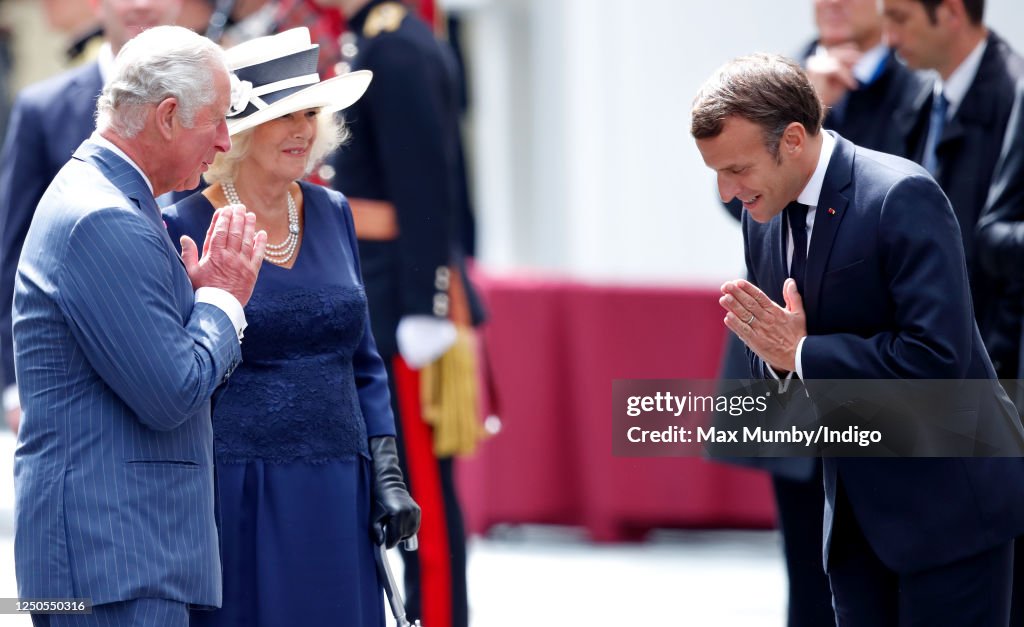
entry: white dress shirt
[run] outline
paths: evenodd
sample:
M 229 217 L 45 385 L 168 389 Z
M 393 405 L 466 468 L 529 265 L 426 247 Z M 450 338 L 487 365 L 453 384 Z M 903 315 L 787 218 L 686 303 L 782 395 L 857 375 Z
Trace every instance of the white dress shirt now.
M 940 93 L 946 98 L 948 105 L 946 116 L 946 122 L 953 118 L 966 95 L 977 74 L 984 53 L 987 47 L 987 39 L 983 38 L 973 50 L 945 81 L 938 77 L 934 84 L 934 92 L 937 97 Z
M 826 131 L 822 130 L 822 144 L 817 165 L 810 179 L 798 196 L 797 202 L 808 206 L 806 223 L 808 254 L 810 248 L 817 205 L 818 205 L 826 172 L 835 148 L 836 141 L 832 135 Z M 795 359 L 796 365 L 796 375 L 803 380 L 803 373 L 801 356 L 805 337 L 801 338 L 797 346 Z M 794 252 L 794 240 L 792 232 L 789 232 L 787 242 L 787 268 L 791 266 Z M 766 363 L 766 369 L 773 378 L 779 379 L 778 375 L 771 366 Z M 790 372 L 785 379 L 790 379 L 794 373 Z

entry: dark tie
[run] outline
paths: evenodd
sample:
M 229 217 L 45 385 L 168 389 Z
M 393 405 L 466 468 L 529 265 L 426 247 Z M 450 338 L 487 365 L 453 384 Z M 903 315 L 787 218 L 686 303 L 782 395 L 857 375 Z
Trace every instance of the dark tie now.
M 922 160 L 922 164 L 933 176 L 937 176 L 938 166 L 938 160 L 936 151 L 943 132 L 949 103 L 943 94 L 939 92 L 933 98 L 929 123 L 929 131 Z
M 792 202 L 787 206 L 785 211 L 790 228 L 794 247 L 789 276 L 795 279 L 799 293 L 803 295 L 804 281 L 806 270 L 808 240 L 807 235 L 807 218 L 808 206 L 797 202 Z

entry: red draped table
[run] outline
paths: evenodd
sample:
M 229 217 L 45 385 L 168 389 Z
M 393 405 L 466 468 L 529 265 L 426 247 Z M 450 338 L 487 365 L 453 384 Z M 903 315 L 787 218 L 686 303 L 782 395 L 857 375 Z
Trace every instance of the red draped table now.
M 490 320 L 484 331 L 501 409 L 502 431 L 482 445 L 476 455 L 460 460 L 458 477 L 468 531 L 480 533 L 499 523 L 539 523 L 583 526 L 596 541 L 634 539 L 653 528 L 771 528 L 776 518 L 768 475 L 699 458 L 624 458 L 612 456 L 612 380 L 617 379 L 715 378 L 726 336 L 715 288 L 662 288 L 598 285 L 547 279 L 493 276 L 479 271 L 474 275 L 489 310 Z

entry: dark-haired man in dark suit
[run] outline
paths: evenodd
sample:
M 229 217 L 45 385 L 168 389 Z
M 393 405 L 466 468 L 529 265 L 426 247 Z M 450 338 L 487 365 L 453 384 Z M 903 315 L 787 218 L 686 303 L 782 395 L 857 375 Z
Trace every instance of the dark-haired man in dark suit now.
M 913 114 L 913 99 L 929 81 L 902 64 L 883 38 L 883 22 L 877 0 L 812 0 L 818 36 L 800 55 L 807 74 L 826 108 L 824 126 L 859 146 L 907 157 L 906 136 L 897 122 Z M 752 457 L 741 462 L 771 472 L 789 584 L 787 627 L 817 627 L 835 622 L 829 584 L 821 565 L 821 539 L 815 530 L 821 528 L 824 498 L 820 460 L 811 458 L 768 459 Z M 724 379 L 742 379 L 750 376 L 743 345 L 735 336 L 730 336 L 723 373 Z M 742 205 L 738 200 L 726 205 L 735 218 L 740 219 Z
M 955 215 L 938 185 L 923 169 L 907 160 L 864 149 L 822 129 L 823 110 L 810 81 L 799 67 L 782 57 L 755 55 L 730 62 L 705 83 L 695 100 L 691 130 L 705 163 L 716 172 L 722 200 L 739 198 L 744 205 L 743 226 L 749 280 L 725 283 L 721 303 L 727 311 L 726 324 L 750 349 L 752 369 L 766 378 L 835 379 L 996 379 L 974 321 L 962 244 Z M 824 521 L 824 563 L 830 578 L 838 627 L 936 625 L 953 627 L 1006 625 L 1009 619 L 1014 537 L 1024 529 L 1024 458 L 826 459 L 823 463 L 826 501 Z M 963 399 L 964 417 L 1007 430 L 1024 444 L 1024 435 L 1011 402 L 995 382 L 990 392 Z

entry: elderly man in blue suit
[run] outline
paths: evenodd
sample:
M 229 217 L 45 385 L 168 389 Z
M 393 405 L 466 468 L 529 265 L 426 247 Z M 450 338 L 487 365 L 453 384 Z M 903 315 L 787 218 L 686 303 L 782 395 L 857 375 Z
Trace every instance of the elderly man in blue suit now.
M 727 326 L 747 344 L 755 376 L 804 379 L 813 401 L 816 379 L 979 379 L 993 381 L 986 392 L 967 399 L 957 415 L 982 425 L 1000 425 L 1020 443 L 1024 438 L 1012 404 L 997 382 L 973 317 L 966 265 L 957 222 L 948 200 L 926 171 L 910 161 L 857 147 L 840 136 L 821 130 L 822 106 L 804 72 L 789 59 L 756 54 L 727 64 L 705 83 L 695 100 L 691 130 L 705 163 L 717 173 L 722 200 L 741 199 L 744 209 L 742 221 L 750 281 L 734 281 L 722 286 Z M 899 459 L 825 458 L 824 566 L 829 574 L 838 626 L 999 626 L 1009 622 L 1013 538 L 1024 528 L 1024 458 L 955 459 L 945 458 Z
M 183 237 L 181 258 L 169 238 L 154 196 L 171 190 L 192 188 L 218 152 L 231 148 L 225 118 L 230 102 L 230 80 L 221 49 L 208 40 L 181 27 L 156 27 L 136 37 L 122 49 L 98 104 L 98 130 L 78 148 L 41 199 L 29 230 L 17 272 L 14 300 L 15 363 L 24 411 L 15 458 L 16 521 L 15 554 L 19 594 L 23 598 L 88 598 L 95 606 L 91 615 L 35 615 L 36 625 L 188 625 L 188 606 L 218 606 L 221 600 L 221 576 L 215 520 L 210 398 L 239 362 L 244 313 L 265 249 L 266 233 L 255 233 L 255 216 L 237 205 L 218 210 L 201 260 L 193 241 Z
M 103 27 L 105 42 L 94 61 L 28 87 L 19 93 L 13 107 L 0 161 L 0 369 L 3 383 L 5 411 L 9 425 L 16 431 L 21 408 L 16 393 L 11 334 L 11 301 L 14 289 L 14 275 L 26 233 L 37 205 L 47 187 L 75 150 L 95 129 L 96 102 L 105 81 L 109 76 L 116 54 L 129 39 L 147 28 L 174 23 L 182 6 L 182 0 L 91 0 Z

